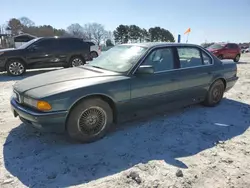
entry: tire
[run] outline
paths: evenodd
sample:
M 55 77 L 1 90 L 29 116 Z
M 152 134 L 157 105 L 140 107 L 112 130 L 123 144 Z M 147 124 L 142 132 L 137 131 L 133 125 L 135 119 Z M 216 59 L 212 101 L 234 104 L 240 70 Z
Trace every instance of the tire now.
M 234 59 L 234 62 L 239 62 L 240 58 L 240 55 L 238 53 Z
M 222 80 L 220 79 L 216 81 L 211 85 L 206 97 L 205 101 L 202 103 L 206 106 L 212 107 L 218 105 L 221 101 L 221 100 L 223 97 L 225 89 L 225 86 Z
M 223 60 L 223 55 L 219 55 L 218 58 L 221 60 Z
M 98 57 L 98 53 L 94 51 L 93 50 L 90 54 L 91 58 L 93 59 L 97 57 Z
M 70 113 L 66 124 L 66 128 L 68 133 L 71 138 L 77 141 L 79 141 L 83 143 L 88 143 L 96 141 L 104 137 L 111 126 L 113 122 L 113 112 L 109 104 L 99 98 L 91 98 L 93 99 L 88 99 L 84 100 L 78 104 L 72 109 Z M 95 131 L 91 126 L 95 126 L 98 125 L 98 124 L 102 126 L 97 126 Z M 92 116 L 90 116 L 91 111 L 92 112 Z M 99 120 L 98 118 L 99 115 Z M 92 123 L 93 125 L 90 124 Z
M 73 56 L 69 61 L 69 66 L 71 67 L 75 67 L 80 66 L 85 64 L 86 62 L 82 57 L 78 56 Z
M 21 60 L 17 59 L 13 59 L 9 60 L 6 64 L 6 70 L 8 74 L 8 75 L 13 76 L 19 76 L 23 75 L 26 71 L 26 67 L 25 63 Z

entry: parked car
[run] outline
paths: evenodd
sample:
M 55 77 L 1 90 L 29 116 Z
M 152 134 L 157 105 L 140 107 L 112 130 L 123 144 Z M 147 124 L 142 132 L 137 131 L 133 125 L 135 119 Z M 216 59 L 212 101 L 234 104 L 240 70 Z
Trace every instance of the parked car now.
M 207 48 L 207 50 L 211 52 L 220 59 L 231 59 L 235 61 L 233 62 L 238 62 L 240 59 L 241 54 L 241 50 L 238 44 L 234 43 L 215 43 Z
M 24 123 L 38 128 L 62 132 L 66 131 L 72 138 L 82 142 L 92 142 L 101 138 L 107 133 L 113 123 L 119 122 L 121 115 L 130 113 L 131 111 L 136 112 L 142 109 L 150 109 L 155 106 L 177 102 L 184 101 L 188 104 L 199 103 L 209 106 L 215 106 L 219 104 L 225 92 L 232 88 L 238 79 L 237 74 L 237 67 L 235 63 L 230 61 L 227 63 L 222 62 L 205 49 L 197 45 L 173 43 L 143 43 L 141 44 L 129 44 L 117 45 L 106 52 L 86 65 L 67 69 L 63 69 L 45 73 L 27 78 L 14 84 L 13 89 L 13 96 L 11 99 L 11 108 L 15 117 L 19 116 Z
M 94 43 L 95 42 L 89 41 L 84 41 L 87 42 L 90 46 L 90 57 L 91 55 L 92 59 L 98 57 L 101 53 L 101 47 Z
M 19 76 L 25 73 L 26 69 L 42 68 L 57 67 L 70 67 L 82 65 L 87 61 L 92 59 L 89 54 L 90 54 L 90 48 L 88 44 L 80 39 L 71 37 L 49 37 L 47 38 L 36 38 L 24 44 L 17 48 L 7 49 L 0 50 L 0 71 L 7 71 L 8 74 L 12 76 Z
M 245 53 L 249 53 L 249 48 L 246 48 L 244 52 Z

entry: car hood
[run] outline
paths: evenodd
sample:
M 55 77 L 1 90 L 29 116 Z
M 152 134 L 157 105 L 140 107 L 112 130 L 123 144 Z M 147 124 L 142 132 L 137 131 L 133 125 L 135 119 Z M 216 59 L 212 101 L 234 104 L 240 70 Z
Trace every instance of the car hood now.
M 0 49 L 0 52 L 5 52 L 9 51 L 18 50 L 14 48 L 7 48 L 5 49 Z
M 64 87 L 70 87 L 75 83 L 79 84 L 83 83 L 82 79 L 86 80 L 85 84 L 85 86 L 87 81 L 89 85 L 93 82 L 94 79 L 98 80 L 102 80 L 106 77 L 115 76 L 119 76 L 120 74 L 113 72 L 107 71 L 100 69 L 93 68 L 89 66 L 85 66 L 77 67 L 58 70 L 40 74 L 35 76 L 32 76 L 21 81 L 18 81 L 13 87 L 17 92 L 22 93 L 26 92 L 33 89 L 37 88 L 50 86 L 57 87 L 57 85 L 62 85 L 63 82 Z

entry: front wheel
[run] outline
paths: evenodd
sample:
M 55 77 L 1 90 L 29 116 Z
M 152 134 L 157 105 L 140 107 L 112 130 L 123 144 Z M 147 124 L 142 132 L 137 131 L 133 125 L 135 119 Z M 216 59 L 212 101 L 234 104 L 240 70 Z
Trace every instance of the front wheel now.
M 17 60 L 12 59 L 14 60 L 9 60 L 6 65 L 6 70 L 8 74 L 8 75 L 13 76 L 20 76 L 26 72 L 26 67 L 24 62 L 20 60 L 16 59 Z
M 223 55 L 219 55 L 218 58 L 221 60 L 223 60 Z
M 225 86 L 222 80 L 218 80 L 214 82 L 211 86 L 207 94 L 206 98 L 204 102 L 204 105 L 209 106 L 214 106 L 218 105 L 223 97 L 225 89 Z
M 111 108 L 108 103 L 98 98 L 94 98 L 92 99 L 88 99 L 81 102 L 75 107 L 74 107 L 70 113 L 66 126 L 69 136 L 75 140 L 85 143 L 93 142 L 100 139 L 105 136 L 111 125 L 113 121 L 113 113 Z

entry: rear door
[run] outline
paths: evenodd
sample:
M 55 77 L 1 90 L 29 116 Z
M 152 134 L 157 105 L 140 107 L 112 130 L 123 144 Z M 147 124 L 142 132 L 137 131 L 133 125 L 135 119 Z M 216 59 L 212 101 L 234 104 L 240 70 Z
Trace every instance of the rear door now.
M 90 59 L 89 58 L 90 51 L 90 47 L 88 43 L 84 42 L 82 39 L 74 38 L 69 38 L 68 37 L 67 42 L 64 46 L 67 50 L 67 54 L 68 58 L 69 58 L 73 56 L 80 56 L 84 58 L 86 60 Z
M 230 59 L 234 59 L 236 57 L 237 49 L 236 47 L 235 49 L 235 45 L 231 43 L 229 43 L 228 45 L 227 43 L 226 49 L 226 53 L 227 51 L 225 58 Z
M 201 99 L 205 97 L 211 81 L 212 79 L 212 73 L 214 69 L 212 65 L 213 65 L 213 61 L 210 55 L 197 47 L 180 47 L 182 46 L 178 47 L 177 48 L 179 63 L 178 75 L 179 83 L 179 94 L 182 99 L 193 101 Z

